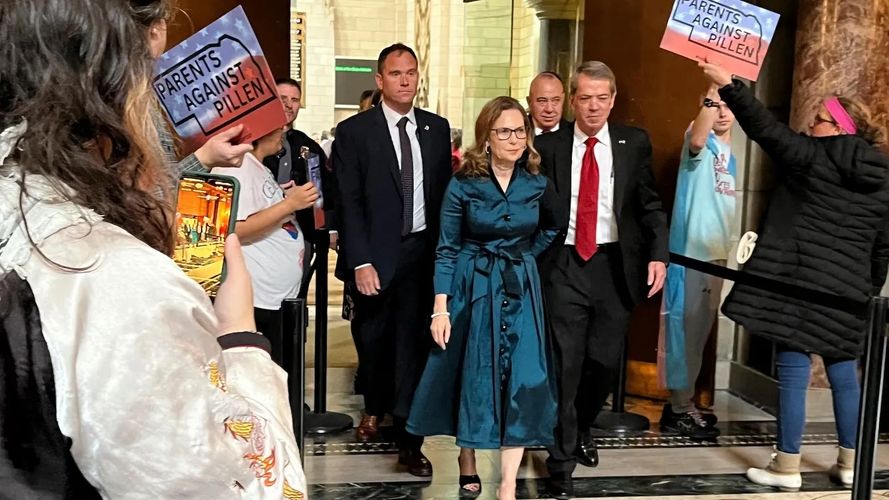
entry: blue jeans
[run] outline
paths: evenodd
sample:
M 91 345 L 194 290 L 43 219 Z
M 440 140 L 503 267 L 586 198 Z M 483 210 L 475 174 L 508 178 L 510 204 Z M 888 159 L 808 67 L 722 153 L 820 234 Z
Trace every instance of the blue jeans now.
M 784 453 L 799 454 L 803 431 L 805 423 L 805 404 L 810 375 L 811 361 L 809 354 L 791 350 L 780 350 L 777 354 L 777 365 L 779 388 L 777 448 Z M 856 444 L 860 394 L 860 388 L 857 373 L 857 360 L 840 360 L 824 359 L 826 369 L 832 392 L 833 405 L 839 445 L 845 448 L 854 449 Z

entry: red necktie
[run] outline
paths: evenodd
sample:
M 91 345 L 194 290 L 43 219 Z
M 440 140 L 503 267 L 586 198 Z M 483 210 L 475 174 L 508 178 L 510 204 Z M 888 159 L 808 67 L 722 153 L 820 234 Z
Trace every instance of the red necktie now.
M 576 215 L 575 247 L 579 256 L 585 261 L 589 260 L 597 251 L 596 239 L 597 229 L 599 178 L 599 169 L 594 153 L 594 148 L 598 141 L 595 137 L 590 137 L 585 141 L 586 150 L 583 156 Z

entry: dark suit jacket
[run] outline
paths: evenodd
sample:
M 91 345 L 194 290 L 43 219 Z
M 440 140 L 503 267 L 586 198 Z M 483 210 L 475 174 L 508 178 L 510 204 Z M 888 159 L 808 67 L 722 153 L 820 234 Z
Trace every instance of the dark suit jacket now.
M 289 142 L 291 153 L 292 168 L 295 175 L 291 175 L 299 186 L 308 181 L 304 163 L 299 156 L 300 149 L 304 146 L 308 147 L 311 152 L 319 155 L 321 166 L 322 193 L 324 200 L 325 222 L 325 229 L 316 231 L 314 223 L 314 209 L 310 207 L 296 212 L 296 219 L 307 240 L 314 244 L 324 241 L 326 245 L 326 234 L 329 229 L 336 229 L 334 208 L 336 192 L 334 174 L 326 168 L 327 158 L 320 145 L 303 132 L 292 128 L 285 133 L 285 138 Z M 272 171 L 274 178 L 278 177 L 280 155 L 271 155 L 263 159 L 263 164 Z
M 609 123 L 609 130 L 612 144 L 614 179 L 614 207 L 627 287 L 635 304 L 647 296 L 647 268 L 650 261 L 668 262 L 668 233 L 665 213 L 657 192 L 651 168 L 651 145 L 647 132 L 638 128 Z M 575 124 L 570 123 L 556 132 L 539 136 L 535 140 L 535 146 L 541 155 L 541 171 L 553 181 L 561 207 L 559 212 L 565 218 L 563 226 L 567 228 L 570 214 L 572 150 Z M 551 252 L 542 256 L 541 265 L 544 274 L 551 271 Z M 554 246 L 564 244 L 565 232 L 556 239 Z
M 381 105 L 346 119 L 337 126 L 337 137 L 333 144 L 332 163 L 337 179 L 340 250 L 335 275 L 343 281 L 354 281 L 354 268 L 365 263 L 371 263 L 377 270 L 383 289 L 390 283 L 396 269 L 401 242 L 402 214 L 402 198 L 400 170 L 390 134 Z M 442 200 L 451 175 L 450 129 L 447 120 L 437 115 L 415 108 L 417 131 L 423 162 L 424 197 L 427 233 L 433 248 L 438 236 Z M 432 254 L 430 250 L 430 267 Z

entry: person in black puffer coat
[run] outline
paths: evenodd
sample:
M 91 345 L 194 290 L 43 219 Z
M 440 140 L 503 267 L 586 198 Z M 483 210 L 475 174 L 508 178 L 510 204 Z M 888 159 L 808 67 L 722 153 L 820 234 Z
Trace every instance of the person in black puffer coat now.
M 854 99 L 833 96 L 817 104 L 816 113 L 807 135 L 798 134 L 777 120 L 742 83 L 716 64 L 700 63 L 706 75 L 719 86 L 720 97 L 727 103 L 745 132 L 775 161 L 779 182 L 760 225 L 756 249 L 743 271 L 863 303 L 884 284 L 889 256 L 889 157 L 879 148 L 885 144 L 886 131 L 875 125 L 868 108 Z M 748 478 L 753 482 L 792 490 L 800 488 L 799 466 L 801 437 L 805 421 L 805 399 L 813 353 L 823 356 L 831 386 L 840 447 L 838 463 L 831 475 L 845 486 L 851 486 L 860 394 L 856 366 L 865 336 L 865 318 L 855 312 L 826 307 L 746 285 L 735 285 L 722 308 L 726 315 L 753 333 L 776 342 L 779 390 L 777 451 L 767 468 L 748 470 Z

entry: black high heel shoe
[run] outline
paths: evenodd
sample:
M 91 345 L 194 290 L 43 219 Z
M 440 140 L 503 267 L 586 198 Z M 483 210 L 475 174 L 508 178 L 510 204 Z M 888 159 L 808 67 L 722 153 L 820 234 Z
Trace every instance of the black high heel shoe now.
M 481 494 L 482 488 L 480 477 L 477 475 L 459 475 L 460 497 L 463 498 L 473 498 L 477 497 Z M 467 489 L 465 486 L 474 485 L 478 484 L 478 490 L 473 490 Z
M 481 494 L 482 486 L 480 478 L 477 474 L 473 475 L 466 475 L 460 474 L 458 480 L 460 489 L 459 498 L 476 498 Z M 467 489 L 466 487 L 471 485 L 478 485 L 478 490 L 473 490 Z M 460 458 L 458 455 L 458 468 L 461 464 Z

